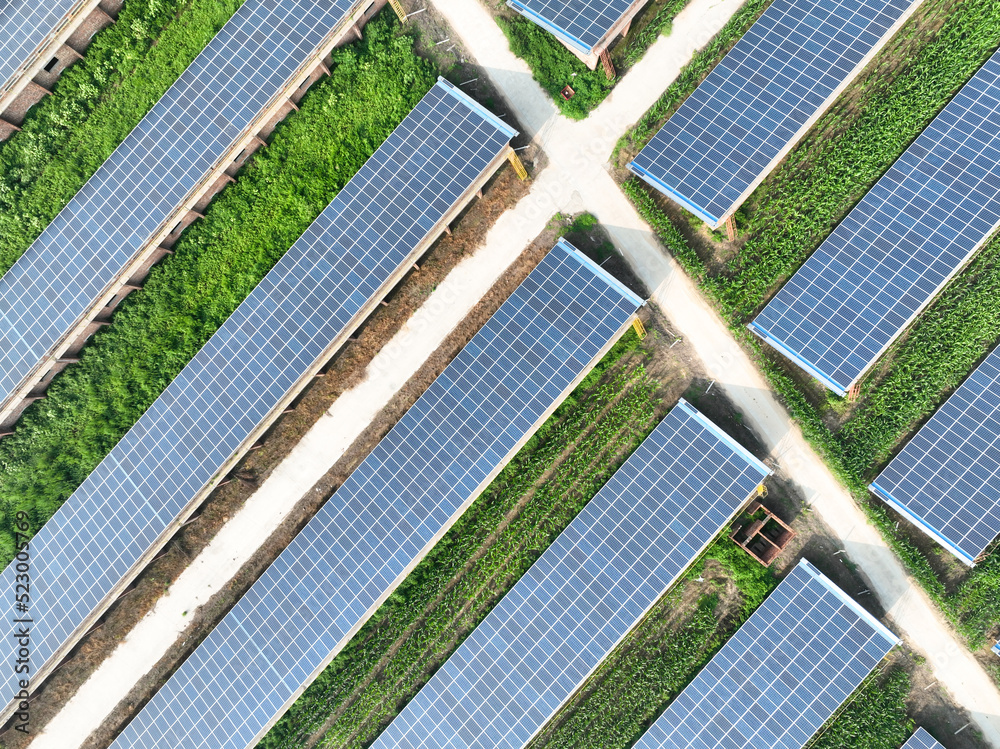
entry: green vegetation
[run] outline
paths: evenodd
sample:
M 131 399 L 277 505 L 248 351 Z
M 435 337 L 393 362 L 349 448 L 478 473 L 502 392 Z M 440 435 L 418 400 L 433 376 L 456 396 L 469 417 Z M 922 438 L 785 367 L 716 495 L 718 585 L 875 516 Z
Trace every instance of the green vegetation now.
M 259 152 L 235 184 L 229 186 L 210 206 L 204 219 L 190 226 L 175 247 L 175 254 L 153 269 L 143 290 L 128 297 L 115 315 L 115 324 L 95 336 L 79 362 L 54 380 L 45 399 L 28 408 L 13 435 L 0 442 L 0 506 L 4 511 L 0 535 L 0 558 L 5 566 L 12 554 L 11 518 L 17 510 L 26 510 L 36 527 L 43 524 L 107 453 L 432 85 L 436 72 L 428 62 L 412 54 L 412 37 L 398 34 L 392 13 L 385 13 L 367 26 L 365 39 L 335 52 L 332 77 L 316 82 L 294 113 L 277 129 L 270 147 Z
M 629 331 L 552 415 L 394 593 L 260 743 L 261 749 L 304 747 L 312 735 L 323 734 L 318 746 L 366 746 L 521 576 L 592 497 L 656 423 L 657 384 L 644 373 L 643 351 L 635 334 Z
M 507 37 L 512 52 L 526 62 L 532 70 L 533 77 L 550 96 L 564 115 L 572 119 L 583 119 L 606 98 L 616 82 L 608 80 L 601 66 L 592 71 L 550 33 L 524 17 L 512 14 L 497 16 L 497 22 Z M 636 63 L 661 34 L 669 33 L 673 19 L 689 0 L 667 0 L 664 4 L 643 13 L 633 21 L 633 28 L 627 38 L 615 44 L 611 52 L 612 61 L 620 73 Z M 569 100 L 563 98 L 561 91 L 569 85 L 575 93 Z
M 98 34 L 87 49 L 85 58 L 66 70 L 54 86 L 54 92 L 30 111 L 21 131 L 0 145 L 0 275 L 9 268 L 151 108 L 241 4 L 243 0 L 127 0 L 116 23 Z
M 907 740 L 914 730 L 913 721 L 908 718 L 906 702 L 911 688 L 909 676 L 902 668 L 893 667 L 884 675 L 877 672 L 868 678 L 863 685 L 856 690 L 846 705 L 817 735 L 808 745 L 806 749 L 842 749 L 847 746 L 856 749 L 897 749 Z
M 904 437 L 956 386 L 1000 336 L 1000 239 L 993 239 L 883 359 L 888 365 L 866 384 L 861 401 L 840 420 L 848 405 L 832 395 L 822 402 L 800 385 L 798 371 L 759 344 L 744 327 L 773 291 L 790 276 L 916 136 L 1000 44 L 1000 6 L 988 0 L 930 0 L 877 58 L 863 80 L 835 105 L 751 198 L 737 216 L 746 240 L 738 253 L 713 274 L 679 229 L 658 206 L 658 198 L 638 180 L 630 179 L 622 186 L 660 238 L 726 316 L 736 337 L 751 351 L 814 447 L 856 496 L 910 569 L 976 648 L 1000 622 L 1000 564 L 994 558 L 972 570 L 954 591 L 948 588 L 935 570 L 939 565 L 901 531 L 882 506 L 870 500 L 866 486 Z M 744 5 L 741 22 L 735 18 L 618 146 L 633 150 L 643 144 L 686 96 L 765 3 L 761 0 Z

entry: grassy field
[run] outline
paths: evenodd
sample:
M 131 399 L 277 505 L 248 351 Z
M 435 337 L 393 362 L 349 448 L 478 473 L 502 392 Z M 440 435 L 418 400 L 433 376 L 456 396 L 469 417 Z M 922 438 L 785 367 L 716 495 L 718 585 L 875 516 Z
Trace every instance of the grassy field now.
M 367 26 L 364 40 L 336 51 L 331 77 L 317 81 L 295 112 L 277 130 L 271 142 L 211 204 L 204 219 L 189 227 L 174 248 L 175 254 L 153 269 L 142 291 L 130 295 L 116 312 L 114 325 L 98 333 L 84 351 L 80 362 L 55 378 L 45 399 L 28 408 L 12 435 L 0 442 L 0 505 L 5 519 L 0 527 L 0 561 L 6 565 L 13 551 L 9 520 L 19 509 L 28 512 L 37 528 L 43 524 L 115 444 L 433 84 L 437 71 L 425 60 L 413 54 L 411 37 L 399 33 L 392 13 L 384 13 Z
M 31 109 L 19 133 L 0 144 L 0 274 L 4 274 L 143 117 L 238 8 L 244 0 L 126 0 L 117 22 L 96 35 L 83 59 L 66 70 L 54 86 L 53 94 Z
M 853 404 L 828 394 L 778 356 L 760 346 L 744 326 L 1000 44 L 1000 6 L 988 0 L 929 0 L 759 189 L 737 214 L 741 240 L 734 244 L 716 242 L 704 231 L 693 230 L 687 217 L 634 178 L 625 180 L 623 188 L 659 236 L 729 321 L 736 336 L 751 350 L 814 446 L 853 491 L 917 577 L 976 649 L 1000 629 L 1000 565 L 994 557 L 968 574 L 939 550 L 869 497 L 866 487 L 904 438 L 931 413 L 1000 337 L 1000 240 L 994 239 L 893 347 L 863 385 L 862 397 Z M 619 164 L 641 147 L 748 25 L 764 2 L 752 0 L 708 48 L 619 146 Z

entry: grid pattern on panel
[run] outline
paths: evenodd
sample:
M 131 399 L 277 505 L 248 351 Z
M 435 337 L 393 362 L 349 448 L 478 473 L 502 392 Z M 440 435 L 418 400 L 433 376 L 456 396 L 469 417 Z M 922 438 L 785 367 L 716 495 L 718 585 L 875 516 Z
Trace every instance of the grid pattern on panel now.
M 657 719 L 636 745 L 636 749 L 800 749 L 874 669 L 899 640 L 848 597 L 804 558 L 758 609 Z
M 564 242 L 551 251 L 370 454 L 114 743 L 115 749 L 166 749 L 203 747 L 239 749 L 249 746 L 311 675 L 331 658 L 348 633 L 367 618 L 368 613 L 476 494 L 480 486 L 501 467 L 539 421 L 625 327 L 642 302 Z
M 608 653 L 726 525 L 770 471 L 683 400 L 669 414 L 394 721 L 374 746 L 378 749 L 455 749 L 518 748 L 524 746 Z
M 7 84 L 47 36 L 52 33 L 78 0 L 11 0 L 0 7 L 0 90 Z
M 925 730 L 919 726 L 916 731 L 910 739 L 900 749 L 944 749 L 944 747 L 938 742 Z
M 761 312 L 750 326 L 756 333 L 835 392 L 845 393 L 1000 224 L 1000 51 L 985 64 L 920 135 Z
M 584 54 L 591 54 L 594 49 L 637 0 L 508 0 L 508 5 L 560 38 Z
M 973 564 L 1000 533 L 1000 348 L 996 348 L 977 368 L 883 470 L 870 487 L 875 493 L 968 564 Z
M 631 170 L 662 192 L 716 227 L 736 209 L 748 190 L 764 176 L 778 155 L 801 135 L 808 121 L 819 113 L 834 93 L 853 76 L 864 58 L 879 46 L 887 33 L 919 0 L 775 0 L 629 165 Z
M 0 280 L 0 402 L 9 397 L 59 341 L 66 336 L 202 178 L 232 146 L 243 131 L 345 17 L 353 0 L 247 0 L 158 102 L 4 276 Z
M 41 668 L 231 457 L 330 345 L 347 331 L 367 303 L 383 294 L 386 286 L 461 196 L 469 191 L 506 150 L 514 132 L 446 82 L 439 82 L 420 102 L 132 428 L 32 540 L 33 666 Z M 1 584 L 14 588 L 14 564 L 4 571 Z M 9 695 L 15 694 L 13 663 L 5 676 Z

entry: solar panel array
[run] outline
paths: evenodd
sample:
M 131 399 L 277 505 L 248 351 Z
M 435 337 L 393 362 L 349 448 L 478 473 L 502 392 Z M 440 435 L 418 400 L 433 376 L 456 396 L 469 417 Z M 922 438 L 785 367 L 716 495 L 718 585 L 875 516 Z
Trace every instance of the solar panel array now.
M 114 748 L 168 749 L 202 747 L 242 749 L 251 745 L 297 694 L 329 660 L 516 450 L 519 445 L 628 324 L 642 302 L 566 243 L 560 241 L 425 392 L 119 737 Z
M 804 558 L 738 631 L 667 708 L 635 746 L 642 749 L 801 749 L 899 641 L 896 637 L 848 597 Z
M 345 20 L 354 0 L 247 0 L 174 84 L 6 274 L 0 280 L 0 403 L 7 399 L 60 340 L 67 335 L 189 193 L 232 146 L 268 102 L 283 90 L 295 71 L 315 53 L 323 40 Z
M 13 80 L 17 73 L 47 36 L 55 31 L 60 22 L 79 1 L 75 0 L 10 0 L 0 7 L 0 89 Z
M 910 739 L 905 743 L 901 749 L 944 749 L 943 746 L 921 727 L 918 727 L 916 731 Z
M 849 81 L 859 72 L 866 57 L 874 53 L 890 35 L 889 31 L 915 7 L 921 0 L 775 0 L 628 166 L 646 182 L 715 227 L 724 222 L 777 163 L 787 148 L 795 143 Z
M 348 331 L 371 301 L 384 294 L 393 276 L 412 262 L 412 254 L 462 195 L 470 191 L 507 150 L 514 131 L 444 81 L 437 83 L 116 446 L 32 540 L 33 665 L 39 669 L 95 609 L 174 520 L 187 507 L 332 343 Z M 0 584 L 14 590 L 14 564 L 5 569 Z M 15 694 L 13 664 L 4 673 L 8 696 Z
M 770 471 L 683 400 L 669 414 L 385 731 L 373 747 L 380 749 L 523 747 L 743 506 Z
M 1000 347 L 988 356 L 883 470 L 870 486 L 872 491 L 967 564 L 973 564 L 1000 534 Z
M 596 47 L 638 0 L 507 0 L 509 6 L 584 54 L 591 54 Z
M 753 321 L 750 329 L 832 390 L 843 395 L 969 259 L 1000 223 L 1000 53 L 996 53 L 947 105 Z

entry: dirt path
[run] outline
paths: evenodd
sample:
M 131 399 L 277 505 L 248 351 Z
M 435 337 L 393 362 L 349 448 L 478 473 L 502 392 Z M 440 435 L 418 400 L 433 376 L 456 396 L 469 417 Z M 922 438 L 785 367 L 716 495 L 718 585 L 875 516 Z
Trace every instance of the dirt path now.
M 695 51 L 713 36 L 740 5 L 739 0 L 695 0 L 675 19 L 670 37 L 661 38 L 592 115 L 578 124 L 558 116 L 551 102 L 532 79 L 526 65 L 509 51 L 504 36 L 477 0 L 453 0 L 438 7 L 492 79 L 549 158 L 550 166 L 541 173 L 530 195 L 536 212 L 590 210 L 600 220 L 661 308 L 699 354 L 710 376 L 721 386 L 768 449 L 782 471 L 841 540 L 851 560 L 859 565 L 900 633 L 928 658 L 936 676 L 958 703 L 966 707 L 989 744 L 1000 748 L 1000 692 L 930 601 L 910 577 L 850 495 L 811 448 L 769 388 L 768 384 L 688 277 L 662 249 L 608 173 L 606 162 L 618 137 L 656 100 Z M 531 215 L 522 202 L 513 212 Z

